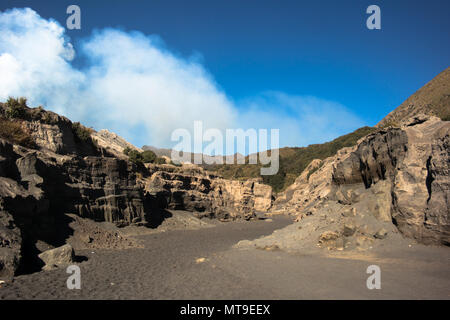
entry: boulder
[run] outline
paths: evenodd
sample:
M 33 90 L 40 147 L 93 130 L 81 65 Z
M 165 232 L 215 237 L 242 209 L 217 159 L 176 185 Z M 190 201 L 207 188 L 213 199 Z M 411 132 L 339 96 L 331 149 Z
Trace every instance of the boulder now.
M 378 230 L 374 235 L 374 237 L 378 239 L 382 239 L 386 238 L 386 237 L 388 233 L 388 231 L 386 229 L 382 228 Z
M 333 231 L 327 231 L 323 233 L 322 233 L 319 238 L 319 243 L 323 243 L 327 241 L 334 240 L 338 239 L 339 238 L 339 234 L 337 232 Z
M 351 236 L 355 233 L 356 229 L 355 225 L 354 225 L 350 223 L 346 223 L 345 225 L 344 223 L 343 234 L 343 235 L 347 237 Z
M 74 251 L 71 245 L 67 244 L 60 247 L 53 249 L 45 251 L 37 256 L 43 261 L 45 265 L 44 264 L 43 270 L 50 270 L 55 269 L 59 267 L 64 267 L 69 265 L 74 262 Z

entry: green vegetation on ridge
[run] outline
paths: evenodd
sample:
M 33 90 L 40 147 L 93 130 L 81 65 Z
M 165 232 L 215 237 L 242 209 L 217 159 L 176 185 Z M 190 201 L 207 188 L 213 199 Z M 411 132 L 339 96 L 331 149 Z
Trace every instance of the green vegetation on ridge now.
M 261 164 L 253 165 L 244 164 L 218 165 L 205 166 L 206 169 L 213 171 L 225 178 L 243 180 L 261 177 L 265 183 L 271 186 L 275 192 L 280 192 L 294 182 L 296 178 L 300 175 L 310 162 L 315 159 L 323 159 L 335 155 L 340 148 L 354 146 L 359 139 L 376 130 L 376 128 L 370 127 L 363 127 L 351 133 L 344 135 L 333 140 L 322 144 L 313 144 L 306 147 L 287 147 L 279 149 L 280 165 L 278 173 L 274 175 L 261 176 L 260 173 Z M 248 156 L 246 160 L 248 163 Z
M 6 103 L 0 104 L 0 138 L 2 138 L 13 143 L 15 143 L 25 147 L 36 148 L 36 145 L 34 140 L 28 132 L 24 128 L 22 125 L 21 120 L 24 116 L 26 112 L 27 104 L 27 100 L 24 98 L 18 98 L 9 97 Z
M 154 152 L 150 150 L 146 150 L 142 152 L 129 148 L 131 147 L 126 147 L 123 151 L 123 153 L 129 157 L 129 160 L 135 163 L 148 163 L 163 164 L 167 163 L 165 159 L 161 157 L 157 157 L 157 156 Z

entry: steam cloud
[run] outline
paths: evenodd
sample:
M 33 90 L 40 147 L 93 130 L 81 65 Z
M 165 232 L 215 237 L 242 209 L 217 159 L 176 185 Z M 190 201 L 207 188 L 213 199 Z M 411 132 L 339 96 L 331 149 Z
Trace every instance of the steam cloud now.
M 137 31 L 128 32 L 110 28 L 95 31 L 89 38 L 83 40 L 77 51 L 88 61 L 82 68 L 74 66 L 73 62 L 76 52 L 65 33 L 65 29 L 55 20 L 45 20 L 30 8 L 0 11 L 0 101 L 6 100 L 8 96 L 26 96 L 32 106 L 42 105 L 49 109 L 98 129 L 107 128 L 119 134 L 137 145 L 150 144 L 161 147 L 171 147 L 174 143 L 170 141 L 171 132 L 178 127 L 191 130 L 195 120 L 202 120 L 205 128 L 257 128 L 280 128 L 280 145 L 303 145 L 325 141 L 361 126 L 363 122 L 341 104 L 312 97 L 298 97 L 279 92 L 268 92 L 236 103 L 219 89 L 212 76 L 194 59 L 180 57 L 166 50 L 157 36 L 149 36 Z

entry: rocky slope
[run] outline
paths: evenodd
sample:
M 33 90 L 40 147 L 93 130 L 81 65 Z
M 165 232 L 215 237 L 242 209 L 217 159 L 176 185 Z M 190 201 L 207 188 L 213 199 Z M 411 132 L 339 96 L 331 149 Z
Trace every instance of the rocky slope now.
M 120 148 L 127 146 L 120 137 L 110 134 L 98 134 L 93 131 L 56 114 L 39 108 L 29 108 L 14 102 L 14 109 L 6 104 L 0 104 L 0 116 L 2 123 L 0 130 L 0 277 L 10 277 L 18 273 L 34 271 L 41 267 L 38 255 L 41 251 L 66 244 L 67 239 L 78 233 L 74 228 L 87 225 L 72 216 L 99 222 L 109 222 L 121 227 L 130 225 L 156 227 L 164 217 L 161 213 L 170 208 L 183 209 L 199 212 L 198 216 L 219 217 L 229 219 L 251 218 L 257 210 L 264 210 L 271 205 L 271 189 L 252 182 L 246 183 L 223 180 L 219 181 L 198 169 L 168 165 L 148 167 L 130 162 L 120 152 Z M 102 235 L 91 239 L 111 239 L 110 234 Z M 9 117 L 13 110 L 15 117 Z M 76 238 L 72 243 L 80 243 Z
M 298 222 L 268 237 L 249 242 L 240 243 L 239 246 L 255 246 L 265 248 L 275 247 L 290 250 L 306 250 L 318 246 L 341 250 L 354 248 L 366 249 L 379 244 L 379 240 L 387 238 L 396 241 L 402 238 L 399 234 L 425 244 L 450 245 L 450 122 L 431 116 L 418 115 L 408 121 L 400 128 L 391 127 L 379 130 L 361 139 L 355 147 L 341 149 L 337 155 L 326 159 L 313 161 L 295 183 L 279 196 L 274 203 L 272 213 L 290 213 L 296 215 Z
M 450 67 L 443 71 L 415 93 L 394 110 L 390 113 L 377 124 L 377 127 L 383 127 L 391 125 L 401 126 L 403 122 L 416 115 L 420 114 L 433 115 L 445 120 L 450 120 Z
M 104 129 L 97 131 L 92 131 L 91 136 L 93 140 L 97 143 L 97 145 L 107 150 L 111 153 L 116 157 L 125 159 L 128 158 L 124 155 L 123 151 L 127 148 L 133 149 L 139 152 L 143 152 L 143 150 L 139 148 L 135 147 L 135 146 L 116 134 L 107 130 L 108 129 Z

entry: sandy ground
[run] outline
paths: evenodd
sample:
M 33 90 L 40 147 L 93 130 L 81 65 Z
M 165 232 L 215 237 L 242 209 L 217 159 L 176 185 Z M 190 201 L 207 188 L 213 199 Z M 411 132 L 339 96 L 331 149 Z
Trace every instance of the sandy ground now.
M 88 260 L 80 264 L 82 285 L 80 290 L 69 290 L 66 286 L 67 275 L 63 269 L 36 273 L 17 277 L 12 283 L 3 284 L 0 288 L 0 299 L 450 299 L 450 248 L 421 246 L 405 247 L 395 247 L 379 252 L 369 252 L 350 254 L 296 254 L 256 249 L 237 249 L 232 246 L 242 239 L 254 239 L 272 232 L 289 224 L 291 220 L 285 217 L 274 217 L 272 221 L 261 221 L 217 223 L 212 226 L 190 230 L 176 230 L 139 235 L 138 240 L 143 244 L 143 248 L 116 249 L 87 249 L 77 251 L 77 255 L 85 256 Z M 381 290 L 369 290 L 366 286 L 367 275 L 366 270 L 371 263 L 381 267 Z

